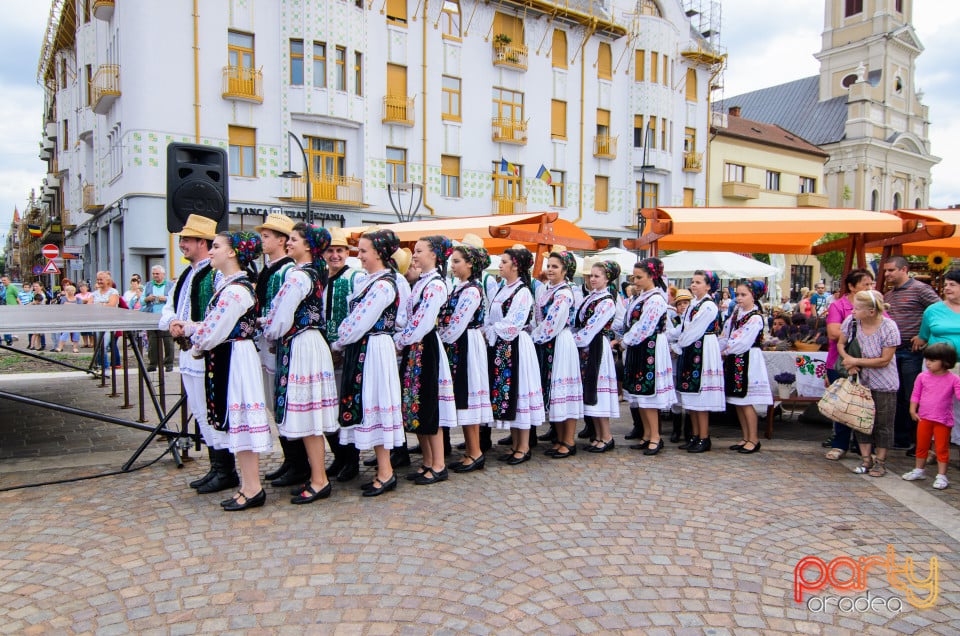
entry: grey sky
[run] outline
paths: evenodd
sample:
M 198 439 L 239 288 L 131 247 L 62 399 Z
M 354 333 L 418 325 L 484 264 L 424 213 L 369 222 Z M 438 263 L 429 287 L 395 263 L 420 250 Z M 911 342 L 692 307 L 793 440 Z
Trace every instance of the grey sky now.
M 0 148 L 0 239 L 7 231 L 15 206 L 23 211 L 31 188 L 39 190 L 45 171 L 38 155 L 42 121 L 42 92 L 36 81 L 37 60 L 50 6 L 49 0 L 4 2 L 4 20 L 0 22 Z M 812 54 L 819 51 L 824 12 L 821 0 L 723 0 L 721 39 L 729 54 L 728 67 L 724 74 L 724 93 L 713 97 L 720 98 L 816 74 L 819 66 Z M 960 137 L 960 83 L 952 45 L 960 26 L 960 4 L 933 0 L 915 0 L 914 5 L 914 24 L 925 50 L 918 59 L 916 85 L 925 92 L 924 103 L 930 107 L 932 152 L 944 160 L 934 168 L 930 203 L 933 208 L 960 202 L 960 149 L 948 141 Z

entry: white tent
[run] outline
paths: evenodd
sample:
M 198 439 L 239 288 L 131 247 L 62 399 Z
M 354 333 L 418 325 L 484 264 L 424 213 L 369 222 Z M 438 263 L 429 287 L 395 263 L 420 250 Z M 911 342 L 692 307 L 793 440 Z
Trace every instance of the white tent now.
M 775 276 L 779 273 L 777 268 L 732 252 L 701 252 L 681 251 L 662 258 L 666 276 L 673 279 L 690 278 L 696 270 L 706 270 L 713 271 L 722 279 L 753 278 L 765 278 Z
M 635 253 L 616 247 L 612 247 L 596 253 L 589 257 L 589 265 L 599 262 L 608 260 L 612 260 L 618 263 L 623 273 L 628 274 L 632 273 L 634 265 L 640 260 Z

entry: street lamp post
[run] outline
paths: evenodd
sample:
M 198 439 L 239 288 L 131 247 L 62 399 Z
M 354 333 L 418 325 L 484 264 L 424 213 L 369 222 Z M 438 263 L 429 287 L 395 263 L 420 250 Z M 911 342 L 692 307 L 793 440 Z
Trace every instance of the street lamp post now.
M 301 153 L 304 167 L 304 176 L 306 184 L 306 211 L 305 215 L 307 224 L 312 224 L 311 197 L 311 177 L 308 159 L 303 146 L 298 137 L 292 132 L 288 130 L 288 135 L 295 141 Z M 290 149 L 288 143 L 288 169 L 279 175 L 282 178 L 301 178 L 300 174 L 291 170 Z
M 641 259 L 644 251 L 640 248 L 639 242 L 646 225 L 646 219 L 643 215 L 642 211 L 646 202 L 646 171 L 655 167 L 647 163 L 648 157 L 648 150 L 651 131 L 649 121 L 645 130 L 644 130 L 642 147 L 643 147 L 641 171 L 641 191 L 640 196 L 641 200 L 639 206 L 637 228 L 637 238 L 638 242 L 637 249 L 637 257 Z

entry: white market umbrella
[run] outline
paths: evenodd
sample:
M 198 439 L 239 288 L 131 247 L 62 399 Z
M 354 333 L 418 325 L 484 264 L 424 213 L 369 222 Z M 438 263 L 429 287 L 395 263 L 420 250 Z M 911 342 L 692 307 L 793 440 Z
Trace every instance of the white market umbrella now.
M 777 268 L 732 252 L 701 252 L 681 251 L 662 258 L 666 275 L 672 279 L 691 278 L 696 270 L 706 270 L 713 271 L 722 279 L 753 278 L 764 278 L 777 276 L 779 272 Z
M 612 247 L 596 253 L 591 256 L 591 265 L 601 261 L 612 260 L 617 262 L 623 272 L 628 273 L 632 273 L 634 265 L 640 260 L 635 253 L 616 247 Z

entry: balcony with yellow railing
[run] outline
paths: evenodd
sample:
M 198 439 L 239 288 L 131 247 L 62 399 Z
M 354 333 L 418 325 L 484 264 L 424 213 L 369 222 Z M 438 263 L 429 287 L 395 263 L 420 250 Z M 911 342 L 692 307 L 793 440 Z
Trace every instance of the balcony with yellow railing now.
M 362 180 L 357 178 L 331 175 L 320 175 L 311 177 L 311 203 L 323 203 L 358 206 L 363 205 Z M 306 179 L 302 176 L 299 178 L 290 180 L 291 189 L 289 197 L 280 197 L 284 199 L 299 202 L 306 202 Z
M 106 114 L 112 105 L 121 94 L 119 81 L 120 65 L 106 64 L 99 66 L 94 76 L 91 89 L 92 109 L 97 114 Z
M 392 96 L 388 95 L 383 98 L 383 110 L 382 123 L 397 124 L 407 126 L 413 126 L 415 122 L 414 117 L 414 98 L 403 96 Z
M 513 44 L 509 38 L 496 37 L 493 43 L 493 63 L 497 66 L 502 66 L 519 70 L 527 70 L 528 51 L 527 47 L 521 44 Z
M 492 202 L 492 214 L 497 215 L 522 214 L 526 212 L 526 207 L 527 201 L 526 197 L 522 196 L 515 198 L 506 198 L 494 196 Z
M 259 103 L 263 103 L 262 71 L 248 67 L 238 66 L 224 66 L 222 77 L 222 98 L 227 99 L 234 99 Z
M 594 157 L 604 159 L 615 159 L 617 154 L 617 147 L 618 137 L 611 137 L 608 135 L 596 135 L 594 138 L 594 148 L 593 153 Z
M 510 143 L 523 145 L 527 143 L 527 121 L 496 117 L 492 119 L 492 138 L 494 142 Z
M 109 21 L 112 17 L 114 12 L 115 4 L 114 0 L 93 0 L 93 11 L 94 17 L 100 20 Z
M 702 171 L 702 165 L 703 153 L 695 152 L 685 152 L 683 156 L 683 171 L 688 172 L 696 172 L 698 173 Z
M 103 208 L 102 204 L 97 202 L 94 184 L 85 184 L 82 189 L 82 203 L 84 212 L 89 213 L 95 213 Z

